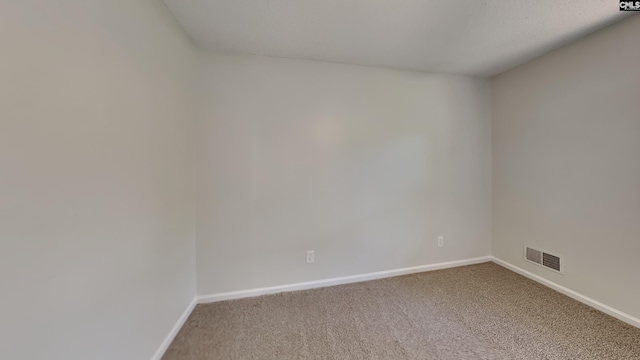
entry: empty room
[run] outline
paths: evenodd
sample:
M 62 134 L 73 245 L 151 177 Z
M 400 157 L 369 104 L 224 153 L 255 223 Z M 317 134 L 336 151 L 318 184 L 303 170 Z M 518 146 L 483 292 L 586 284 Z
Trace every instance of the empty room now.
M 0 360 L 215 360 L 219 359 L 560 360 L 640 360 L 640 21 L 638 1 L 589 0 L 0 0 Z

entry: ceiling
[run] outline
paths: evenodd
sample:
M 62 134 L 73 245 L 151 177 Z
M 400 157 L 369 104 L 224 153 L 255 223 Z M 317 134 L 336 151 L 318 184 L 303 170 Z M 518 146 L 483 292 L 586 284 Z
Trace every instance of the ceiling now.
M 202 48 L 289 58 L 293 58 L 441 73 L 453 73 L 478 76 L 492 76 L 605 26 L 622 18 L 624 13 L 619 12 L 617 0 L 163 0 L 195 42 Z

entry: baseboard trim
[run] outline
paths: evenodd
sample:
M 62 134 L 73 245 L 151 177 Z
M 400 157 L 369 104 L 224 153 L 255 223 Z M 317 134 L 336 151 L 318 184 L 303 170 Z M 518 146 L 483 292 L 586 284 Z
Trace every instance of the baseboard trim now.
M 508 262 L 492 256 L 492 261 L 497 264 L 546 286 L 578 301 L 607 314 L 624 322 L 635 327 L 640 328 L 640 319 L 634 317 L 607 305 L 551 281 L 523 269 Z
M 161 344 L 156 352 L 150 360 L 160 360 L 188 318 L 197 304 L 197 298 L 194 298 L 182 314 L 174 325 L 170 332 Z
M 196 297 L 199 304 L 251 297 L 269 294 L 302 290 L 331 286 L 380 279 L 409 274 L 443 269 L 470 265 L 492 261 L 492 256 L 481 257 L 426 265 L 370 273 L 327 279 L 276 286 L 236 291 L 205 295 Z

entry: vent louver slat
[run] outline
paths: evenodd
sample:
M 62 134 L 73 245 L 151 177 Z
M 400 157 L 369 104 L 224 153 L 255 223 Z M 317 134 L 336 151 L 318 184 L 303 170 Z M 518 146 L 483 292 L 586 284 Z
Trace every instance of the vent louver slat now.
M 543 265 L 559 272 L 561 271 L 560 264 L 560 258 L 557 256 L 545 253 L 543 253 Z
M 542 252 L 528 247 L 526 249 L 526 259 L 535 263 L 542 264 Z

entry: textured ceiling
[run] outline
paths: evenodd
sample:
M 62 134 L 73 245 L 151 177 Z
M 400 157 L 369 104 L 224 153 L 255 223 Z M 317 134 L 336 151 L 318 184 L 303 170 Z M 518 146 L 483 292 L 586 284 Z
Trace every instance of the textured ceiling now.
M 204 48 L 280 57 L 304 59 L 422 71 L 454 73 L 481 76 L 491 76 L 620 19 L 623 13 L 619 12 L 617 0 L 164 0 L 181 24 L 199 46 Z

